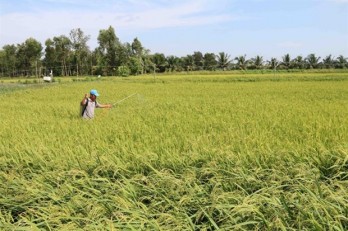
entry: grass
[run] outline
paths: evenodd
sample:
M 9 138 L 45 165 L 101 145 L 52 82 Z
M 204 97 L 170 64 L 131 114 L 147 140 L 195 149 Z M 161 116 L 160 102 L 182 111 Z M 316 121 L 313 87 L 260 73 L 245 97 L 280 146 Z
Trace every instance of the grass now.
M 125 78 L 105 78 L 99 81 L 76 82 L 64 82 L 2 93 L 2 116 L 0 123 L 0 184 L 0 228 L 4 230 L 42 229 L 53 230 L 265 230 L 346 230 L 348 226 L 348 76 L 341 73 L 287 73 L 277 76 L 239 75 L 187 75 L 162 75 Z M 109 110 L 97 110 L 95 120 L 85 121 L 78 117 L 80 100 L 92 87 L 102 93 L 98 100 L 103 103 L 116 101 L 134 93 L 139 93 Z

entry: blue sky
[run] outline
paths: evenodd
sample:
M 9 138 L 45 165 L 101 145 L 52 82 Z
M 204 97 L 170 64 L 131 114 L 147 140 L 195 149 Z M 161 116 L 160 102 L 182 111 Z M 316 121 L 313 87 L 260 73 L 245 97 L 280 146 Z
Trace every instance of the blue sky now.
M 274 57 L 279 59 L 287 53 L 292 57 L 299 55 L 306 56 L 311 53 L 324 57 L 331 54 L 335 57 L 342 55 L 348 58 L 348 0 L 0 0 L 0 48 L 8 44 L 17 44 L 22 43 L 30 37 L 37 39 L 43 46 L 46 39 L 62 35 L 69 36 L 69 31 L 79 28 L 90 37 L 88 44 L 92 50 L 98 45 L 97 39 L 99 30 L 112 26 L 121 42 L 131 42 L 137 37 L 145 48 L 149 49 L 153 53 L 159 52 L 166 55 L 185 56 L 196 51 L 218 53 L 224 51 L 233 57 L 244 55 L 250 58 L 260 55 L 267 59 Z

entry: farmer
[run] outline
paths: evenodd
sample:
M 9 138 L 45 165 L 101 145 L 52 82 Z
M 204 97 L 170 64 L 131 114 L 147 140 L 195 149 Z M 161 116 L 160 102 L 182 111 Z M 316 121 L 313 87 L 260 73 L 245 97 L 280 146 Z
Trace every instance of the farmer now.
M 99 93 L 97 92 L 98 91 L 94 89 L 90 91 L 90 95 L 88 99 L 88 94 L 85 94 L 85 96 L 81 102 L 81 114 L 82 118 L 87 119 L 92 119 L 94 116 L 94 112 L 95 108 L 111 108 L 112 106 L 112 104 L 101 104 L 96 101 L 97 96 L 99 96 Z

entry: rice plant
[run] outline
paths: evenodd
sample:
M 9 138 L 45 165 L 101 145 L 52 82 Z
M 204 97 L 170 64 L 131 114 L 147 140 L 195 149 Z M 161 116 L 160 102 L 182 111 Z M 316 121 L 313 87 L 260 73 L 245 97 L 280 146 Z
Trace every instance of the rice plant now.
M 2 99 L 0 131 L 0 229 L 5 230 L 253 230 L 348 230 L 348 75 L 343 73 L 284 73 L 280 76 L 255 74 L 231 75 L 164 75 L 123 78 L 106 78 L 100 81 L 76 82 L 63 81 L 59 84 L 45 85 L 0 92 Z M 103 103 L 114 103 L 132 94 L 136 95 L 116 105 L 111 109 L 97 109 L 95 119 L 88 121 L 79 118 L 79 102 L 91 88 L 98 89 L 101 95 L 97 100 Z

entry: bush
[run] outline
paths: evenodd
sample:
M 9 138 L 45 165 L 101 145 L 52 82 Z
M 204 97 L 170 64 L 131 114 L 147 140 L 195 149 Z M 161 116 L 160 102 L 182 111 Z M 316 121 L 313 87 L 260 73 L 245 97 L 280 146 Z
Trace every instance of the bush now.
M 124 77 L 125 77 L 129 76 L 130 72 L 130 68 L 129 70 L 128 66 L 119 66 L 117 72 L 118 75 Z

